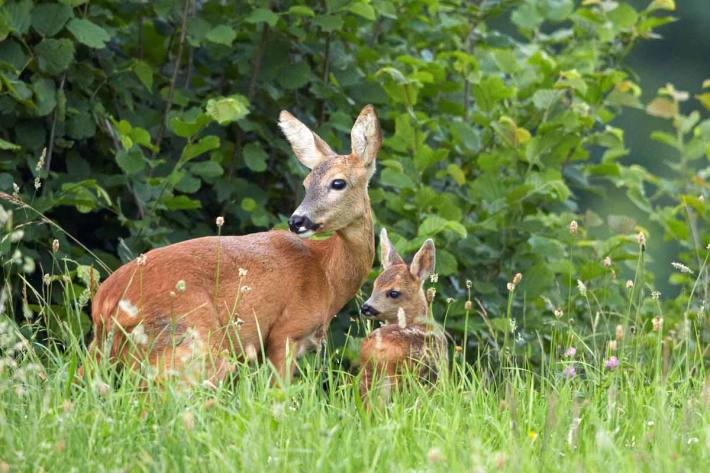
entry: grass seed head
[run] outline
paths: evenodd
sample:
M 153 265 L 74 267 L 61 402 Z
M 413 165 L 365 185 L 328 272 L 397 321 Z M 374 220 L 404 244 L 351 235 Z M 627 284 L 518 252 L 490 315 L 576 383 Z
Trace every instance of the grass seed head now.
M 431 463 L 438 463 L 444 461 L 446 459 L 442 452 L 440 448 L 436 447 L 433 447 L 428 451 L 427 456 L 427 460 Z
M 181 279 L 177 281 L 175 288 L 178 293 L 184 293 L 186 289 L 186 285 L 185 281 Z
M 662 330 L 663 324 L 663 318 L 658 316 L 657 316 L 652 319 L 652 327 L 654 332 L 659 332 Z

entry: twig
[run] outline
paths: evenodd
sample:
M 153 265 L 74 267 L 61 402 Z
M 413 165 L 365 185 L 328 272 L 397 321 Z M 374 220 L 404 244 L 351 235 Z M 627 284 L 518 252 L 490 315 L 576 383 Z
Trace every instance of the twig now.
M 323 73 L 322 80 L 325 86 L 327 85 L 329 76 L 330 55 L 330 51 L 331 33 L 327 33 L 324 52 L 323 65 Z M 325 110 L 324 99 L 321 98 L 318 103 L 318 112 L 317 114 L 321 123 L 325 121 Z
M 260 70 L 264 52 L 269 32 L 269 24 L 264 24 L 262 28 L 261 36 L 254 60 L 253 68 L 249 86 L 248 97 L 249 102 L 253 101 L 256 91 L 256 83 Z
M 184 88 L 189 89 L 191 84 L 191 77 L 193 69 L 194 61 L 194 48 L 190 46 L 189 51 L 187 67 L 187 70 L 185 75 Z M 194 17 L 196 13 L 196 6 L 194 0 L 191 2 L 191 6 L 189 16 Z
M 49 172 L 53 155 L 54 143 L 56 124 L 58 118 L 58 114 L 57 105 L 55 108 L 50 132 L 49 143 L 47 150 L 46 166 L 47 172 Z M 63 74 L 60 83 L 59 92 L 63 91 L 64 85 L 65 87 L 66 74 Z
M 168 116 L 172 106 L 178 73 L 180 68 L 183 52 L 186 36 L 186 26 L 188 15 L 190 0 L 185 0 L 182 15 L 180 38 L 178 45 L 178 50 L 169 89 L 163 118 L 160 127 L 156 141 L 156 145 L 154 155 L 159 151 L 165 133 Z
M 470 113 L 470 94 L 471 84 L 468 78 L 468 67 L 466 67 L 466 71 L 464 74 L 464 95 L 463 99 L 464 111 L 464 119 L 467 123 Z M 474 23 L 468 33 L 465 40 L 467 44 L 467 52 L 470 56 L 473 52 L 474 44 L 475 44 L 474 40 L 476 28 L 476 23 Z

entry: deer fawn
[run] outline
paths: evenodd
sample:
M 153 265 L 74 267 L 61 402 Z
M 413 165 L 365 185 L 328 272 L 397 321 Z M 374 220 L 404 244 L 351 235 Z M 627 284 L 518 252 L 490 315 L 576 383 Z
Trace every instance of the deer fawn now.
M 201 359 L 201 377 L 219 381 L 231 367 L 224 355 L 231 353 L 242 359 L 256 359 L 263 352 L 282 378 L 292 373 L 291 357 L 321 343 L 331 320 L 358 290 L 372 267 L 375 249 L 368 184 L 375 171 L 375 162 L 381 143 L 379 122 L 373 107 L 368 105 L 361 111 L 351 131 L 351 154 L 338 155 L 315 133 L 288 112 L 281 111 L 279 124 L 299 161 L 311 170 L 304 180 L 305 198 L 288 221 L 291 232 L 276 230 L 240 236 L 223 236 L 196 238 L 153 250 L 116 270 L 98 289 L 92 305 L 94 337 L 89 350 L 96 357 L 105 356 L 124 364 L 133 365 L 146 358 L 161 376 L 166 372 L 180 372 L 192 360 Z M 306 237 L 326 231 L 336 232 L 331 238 L 311 241 Z
M 445 334 L 442 328 L 429 317 L 429 309 L 422 285 L 435 268 L 435 247 L 432 239 L 426 241 L 408 266 L 396 251 L 388 239 L 387 232 L 383 229 L 380 236 L 382 272 L 375 280 L 372 294 L 361 309 L 364 315 L 382 320 L 388 323 L 372 332 L 364 340 L 360 353 L 362 370 L 360 390 L 363 399 L 368 400 L 375 376 L 383 376 L 385 397 L 404 369 L 413 369 L 420 380 L 435 382 L 440 367 L 445 365 L 448 358 Z

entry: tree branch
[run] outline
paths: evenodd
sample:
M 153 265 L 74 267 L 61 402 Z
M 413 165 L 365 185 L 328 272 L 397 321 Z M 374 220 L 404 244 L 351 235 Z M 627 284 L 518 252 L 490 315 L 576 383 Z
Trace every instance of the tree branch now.
M 180 68 L 184 47 L 186 36 L 186 26 L 189 10 L 190 0 L 185 0 L 184 3 L 182 15 L 181 29 L 177 55 L 168 93 L 165 110 L 156 141 L 156 151 L 154 151 L 154 155 L 158 152 L 164 136 L 167 124 L 167 119 L 171 109 L 176 85 L 177 78 Z

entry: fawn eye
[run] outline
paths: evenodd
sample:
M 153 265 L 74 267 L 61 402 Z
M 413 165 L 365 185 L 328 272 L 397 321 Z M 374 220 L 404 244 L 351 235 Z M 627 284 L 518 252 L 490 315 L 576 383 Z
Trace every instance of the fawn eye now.
M 346 186 L 346 181 L 342 179 L 336 179 L 332 181 L 330 185 L 331 189 L 338 190 L 343 190 Z
M 400 296 L 400 292 L 395 290 L 391 290 L 387 292 L 386 296 L 390 298 L 395 299 L 399 297 Z

